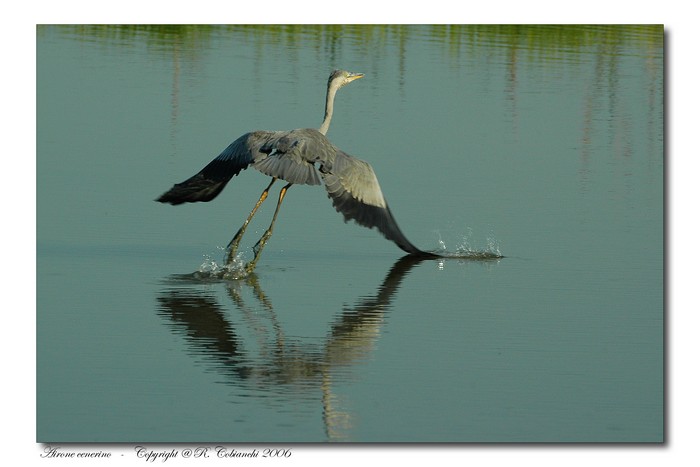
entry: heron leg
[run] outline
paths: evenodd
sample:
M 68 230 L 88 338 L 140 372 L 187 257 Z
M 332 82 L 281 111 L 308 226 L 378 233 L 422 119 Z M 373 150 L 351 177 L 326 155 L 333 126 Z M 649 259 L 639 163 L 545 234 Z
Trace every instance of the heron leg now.
M 291 182 L 282 188 L 280 192 L 278 202 L 270 225 L 258 241 L 253 247 L 254 257 L 250 262 L 246 264 L 245 269 L 247 273 L 251 273 L 254 269 L 257 262 L 265 245 L 271 236 L 276 219 L 280 209 L 281 204 L 288 190 L 292 186 Z
M 226 250 L 224 265 L 230 265 L 233 261 L 238 249 L 242 237 L 246 230 L 249 223 L 260 206 L 265 200 L 271 187 L 278 178 L 273 177 L 269 185 L 265 189 L 244 223 L 229 243 Z

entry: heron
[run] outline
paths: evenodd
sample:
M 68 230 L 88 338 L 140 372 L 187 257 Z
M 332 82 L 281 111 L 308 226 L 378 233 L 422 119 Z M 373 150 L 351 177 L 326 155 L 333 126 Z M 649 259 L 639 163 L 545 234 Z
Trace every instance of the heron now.
M 386 238 L 410 255 L 427 257 L 436 255 L 421 250 L 412 244 L 401 231 L 387 204 L 372 166 L 368 163 L 350 155 L 337 147 L 326 137 L 333 115 L 335 95 L 339 89 L 356 80 L 362 78 L 365 74 L 336 69 L 330 74 L 327 85 L 324 119 L 319 129 L 305 128 L 286 131 L 253 131 L 245 134 L 234 141 L 198 173 L 181 183 L 176 184 L 155 201 L 177 205 L 194 202 L 208 202 L 215 198 L 232 178 L 248 167 L 252 167 L 271 178 L 247 218 L 227 246 L 225 256 L 225 265 L 230 265 L 234 260 L 242 237 L 251 220 L 267 197 L 272 186 L 278 179 L 288 182 L 280 191 L 271 223 L 253 248 L 254 258 L 244 266 L 247 274 L 253 271 L 267 242 L 271 236 L 282 202 L 291 186 L 295 184 L 324 185 L 335 209 L 343 215 L 345 222 L 352 220 L 364 227 L 375 228 Z

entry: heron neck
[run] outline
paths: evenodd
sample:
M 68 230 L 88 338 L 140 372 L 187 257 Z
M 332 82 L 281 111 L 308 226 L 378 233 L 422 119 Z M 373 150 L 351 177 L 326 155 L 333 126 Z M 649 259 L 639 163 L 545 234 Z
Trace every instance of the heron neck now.
M 333 112 L 333 107 L 336 90 L 335 88 L 329 88 L 327 92 L 325 112 L 324 120 L 319 130 L 319 132 L 325 135 L 329 128 Z

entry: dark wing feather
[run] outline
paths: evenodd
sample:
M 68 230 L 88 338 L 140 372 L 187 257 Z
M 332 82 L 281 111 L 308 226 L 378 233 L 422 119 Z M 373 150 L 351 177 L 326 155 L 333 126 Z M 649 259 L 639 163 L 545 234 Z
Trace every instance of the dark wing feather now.
M 215 198 L 223 189 L 231 178 L 248 167 L 255 157 L 257 143 L 263 140 L 267 132 L 252 132 L 244 135 L 233 142 L 213 160 L 198 173 L 181 183 L 176 184 L 168 191 L 159 197 L 156 201 L 177 205 L 187 202 L 206 202 Z
M 384 197 L 373 169 L 367 162 L 355 158 L 338 149 L 333 160 L 324 161 L 320 167 L 321 175 L 328 193 L 336 210 L 342 213 L 346 222 L 351 219 L 360 225 L 369 228 L 376 228 L 388 239 L 396 243 L 399 248 L 413 255 L 431 255 L 418 249 L 404 236 L 392 214 Z
M 250 165 L 265 174 L 297 184 L 320 184 L 320 180 L 308 153 L 309 146 L 314 149 L 318 142 L 310 142 L 317 131 L 301 129 L 289 131 L 257 131 L 245 134 L 233 142 L 218 156 L 198 173 L 181 183 L 175 184 L 172 188 L 157 199 L 157 201 L 176 205 L 188 202 L 205 202 L 214 199 L 232 178 Z

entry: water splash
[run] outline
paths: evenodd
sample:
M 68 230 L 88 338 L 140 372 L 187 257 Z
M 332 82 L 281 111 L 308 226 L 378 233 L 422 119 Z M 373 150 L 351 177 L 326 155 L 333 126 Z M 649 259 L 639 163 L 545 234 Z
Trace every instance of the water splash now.
M 501 252 L 499 243 L 492 232 L 486 239 L 486 248 L 476 248 L 472 246 L 472 240 L 473 232 L 471 228 L 467 228 L 466 233 L 462 235 L 456 247 L 453 251 L 449 250 L 446 243 L 442 238 L 440 231 L 434 230 L 438 237 L 438 242 L 439 248 L 433 252 L 445 258 L 469 259 L 474 260 L 497 260 L 504 257 Z
M 198 270 L 193 273 L 193 277 L 202 280 L 218 279 L 233 280 L 238 280 L 246 277 L 248 273 L 245 268 L 246 263 L 243 258 L 243 255 L 239 253 L 230 264 L 226 264 L 220 263 L 209 255 L 204 255 L 204 262 L 199 266 Z

